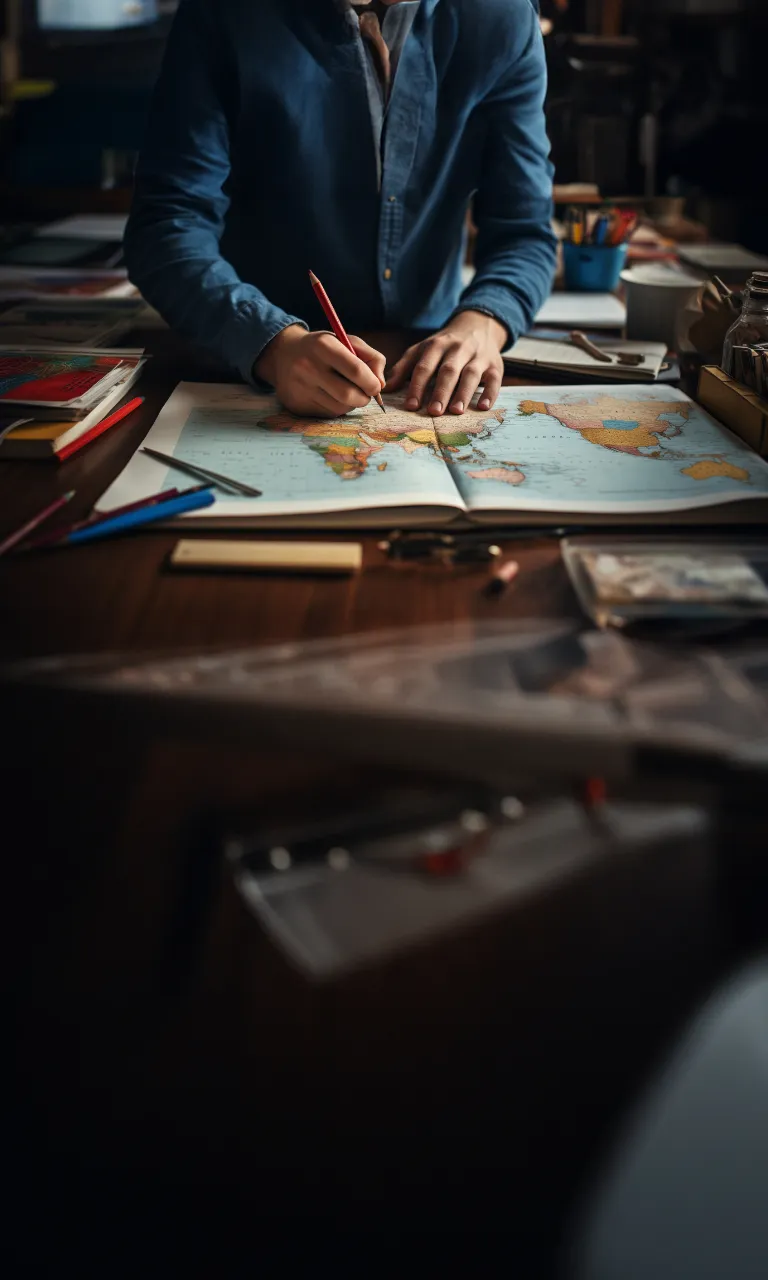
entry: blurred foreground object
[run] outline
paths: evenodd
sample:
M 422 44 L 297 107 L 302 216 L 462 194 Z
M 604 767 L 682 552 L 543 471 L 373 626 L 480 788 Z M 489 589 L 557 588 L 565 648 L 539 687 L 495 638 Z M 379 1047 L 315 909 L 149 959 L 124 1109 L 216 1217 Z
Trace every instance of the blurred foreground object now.
M 570 1277 L 582 1280 L 763 1280 L 768 1272 L 768 1221 L 765 1210 L 765 1193 L 768 1182 L 768 964 L 762 960 L 710 1001 L 683 1039 L 673 1059 L 636 1116 L 582 1228 Z

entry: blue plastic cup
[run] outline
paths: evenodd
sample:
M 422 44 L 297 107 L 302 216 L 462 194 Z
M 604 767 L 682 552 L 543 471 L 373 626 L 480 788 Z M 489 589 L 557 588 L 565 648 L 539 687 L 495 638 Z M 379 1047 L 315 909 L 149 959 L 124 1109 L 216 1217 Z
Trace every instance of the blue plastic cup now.
M 618 286 L 621 272 L 625 265 L 628 246 L 624 243 L 614 246 L 580 245 L 565 243 L 563 247 L 564 270 L 566 290 L 573 291 L 613 292 Z

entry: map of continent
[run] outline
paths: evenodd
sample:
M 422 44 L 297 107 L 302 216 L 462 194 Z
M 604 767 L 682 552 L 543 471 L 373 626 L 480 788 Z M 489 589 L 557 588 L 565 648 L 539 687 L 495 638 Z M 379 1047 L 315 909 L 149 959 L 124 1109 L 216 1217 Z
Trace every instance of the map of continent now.
M 262 426 L 271 432 L 299 434 L 341 480 L 356 480 L 364 475 L 370 463 L 375 463 L 380 471 L 385 465 L 376 458 L 386 446 L 395 446 L 408 455 L 423 449 L 449 461 L 464 448 L 471 447 L 477 438 L 488 435 L 494 424 L 502 424 L 506 414 L 505 408 L 481 412 L 471 410 L 439 419 L 389 406 L 385 415 L 377 408 L 329 421 L 297 417 L 283 411 L 263 419 Z
M 688 422 L 690 414 L 690 405 L 679 401 L 621 399 L 612 395 L 596 394 L 591 398 L 570 403 L 553 403 L 523 399 L 518 411 L 524 416 L 543 414 L 553 418 L 570 430 L 577 431 L 585 441 L 596 446 L 634 456 L 674 461 L 674 456 L 660 447 L 661 438 L 672 438 L 682 433 L 682 428 L 667 420 L 669 416 L 677 416 Z M 720 476 L 746 483 L 751 479 L 748 471 L 729 462 L 721 456 L 713 456 L 681 469 L 682 474 L 696 480 L 705 480 Z

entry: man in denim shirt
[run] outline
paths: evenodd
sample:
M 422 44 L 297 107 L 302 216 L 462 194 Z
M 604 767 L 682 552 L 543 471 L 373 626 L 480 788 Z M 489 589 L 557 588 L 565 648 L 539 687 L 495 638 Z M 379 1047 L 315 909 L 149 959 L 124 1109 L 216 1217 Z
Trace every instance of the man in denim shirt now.
M 480 408 L 492 406 L 504 372 L 500 351 L 527 328 L 549 290 L 556 258 L 551 228 L 551 170 L 543 110 L 546 74 L 534 0 L 181 0 L 154 99 L 125 245 L 132 280 L 175 329 L 218 354 L 249 381 L 271 383 L 285 406 L 299 413 L 334 416 L 365 404 L 383 385 L 384 357 L 356 338 L 354 357 L 324 329 L 326 322 L 309 288 L 309 267 L 323 279 L 345 324 L 354 329 L 413 328 L 435 332 L 408 352 L 389 375 L 388 390 L 406 386 L 406 408 L 461 413 L 481 385 Z M 461 291 L 466 211 L 472 199 L 477 230 L 476 277 Z

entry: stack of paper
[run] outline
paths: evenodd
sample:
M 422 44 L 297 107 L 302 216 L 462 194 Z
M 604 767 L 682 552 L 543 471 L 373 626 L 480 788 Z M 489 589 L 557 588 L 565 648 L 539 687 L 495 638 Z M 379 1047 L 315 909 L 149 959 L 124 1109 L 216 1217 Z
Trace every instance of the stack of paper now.
M 24 416 L 42 419 L 75 419 L 95 408 L 114 387 L 139 371 L 144 362 L 140 355 L 80 349 L 31 349 L 0 347 L 0 408 L 7 415 L 23 410 Z
M 715 243 L 693 244 L 680 246 L 679 253 L 681 260 L 706 272 L 731 277 L 736 276 L 745 280 L 752 271 L 768 271 L 768 257 L 754 253 L 739 244 Z
M 0 301 L 30 298 L 46 300 L 82 298 L 88 300 L 107 298 L 138 297 L 138 292 L 128 279 L 126 270 L 116 269 L 39 269 L 0 265 Z
M 626 307 L 614 293 L 570 292 L 558 290 L 553 292 L 543 305 L 535 318 L 535 325 L 548 325 L 565 328 L 622 329 L 626 323 Z M 462 284 L 465 289 L 475 276 L 475 267 L 466 264 L 462 269 Z
M 127 214 L 102 213 L 91 214 L 74 215 L 55 222 L 46 224 L 38 228 L 35 234 L 39 237 L 79 238 L 122 242 L 127 222 Z
M 535 319 L 535 324 L 572 329 L 622 329 L 626 323 L 626 307 L 614 293 L 554 291 L 542 306 Z
M 51 301 L 30 301 L 14 306 L 0 314 L 0 346 L 82 346 L 90 348 L 112 346 L 128 331 L 138 323 L 145 309 L 143 301 L 138 298 L 114 298 L 110 299 L 58 299 Z

